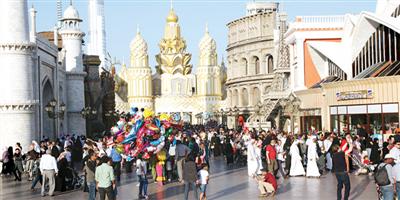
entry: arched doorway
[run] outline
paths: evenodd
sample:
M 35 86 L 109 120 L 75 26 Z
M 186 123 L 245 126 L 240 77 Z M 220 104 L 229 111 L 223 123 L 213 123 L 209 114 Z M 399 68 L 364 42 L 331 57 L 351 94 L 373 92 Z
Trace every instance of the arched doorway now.
M 41 106 L 42 106 L 41 110 L 42 108 L 42 137 L 45 136 L 50 138 L 54 138 L 56 134 L 55 132 L 54 125 L 54 119 L 53 119 L 49 117 L 47 112 L 45 109 L 46 105 L 53 99 L 54 99 L 53 90 L 53 88 L 49 80 L 47 80 L 44 85 L 43 88 Z
M 245 76 L 249 75 L 248 62 L 246 58 L 242 58 L 241 61 L 241 65 L 244 69 L 244 75 L 247 75 Z
M 253 61 L 255 69 L 255 74 L 260 74 L 260 59 L 256 56 L 254 56 L 253 59 Z
M 259 88 L 255 87 L 254 87 L 252 91 L 252 95 L 251 95 L 253 99 L 252 104 L 253 106 L 257 105 L 257 104 L 260 100 L 260 92 Z
M 267 73 L 273 73 L 273 64 L 274 66 L 273 61 L 273 56 L 269 54 L 269 55 L 266 56 L 267 62 L 266 61 L 267 65 Z
M 248 106 L 249 104 L 249 96 L 248 92 L 246 88 L 243 88 L 242 91 L 241 100 L 242 98 L 242 106 Z
M 237 106 L 238 106 L 238 91 L 236 88 L 233 92 L 232 99 L 232 106 L 231 104 L 232 107 Z

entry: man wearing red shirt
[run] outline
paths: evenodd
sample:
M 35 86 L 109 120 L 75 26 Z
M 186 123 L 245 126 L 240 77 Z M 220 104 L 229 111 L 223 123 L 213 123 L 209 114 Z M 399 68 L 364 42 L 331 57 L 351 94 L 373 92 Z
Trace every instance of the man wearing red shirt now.
M 277 190 L 277 183 L 275 178 L 273 174 L 264 170 L 262 170 L 262 175 L 258 176 L 257 177 L 258 184 L 258 188 L 260 191 L 260 197 L 262 197 L 266 196 L 270 194 L 275 195 L 275 193 Z
M 268 172 L 275 174 L 275 172 L 278 168 L 276 158 L 276 151 L 275 146 L 276 142 L 275 140 L 271 140 L 271 143 L 266 146 L 266 152 L 267 166 Z

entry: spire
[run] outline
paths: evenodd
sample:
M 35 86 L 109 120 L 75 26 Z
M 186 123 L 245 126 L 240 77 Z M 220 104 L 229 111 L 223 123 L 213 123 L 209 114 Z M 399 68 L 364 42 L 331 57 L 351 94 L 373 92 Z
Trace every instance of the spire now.
M 72 6 L 72 0 L 70 0 L 70 6 Z
M 59 29 L 61 27 L 62 11 L 62 2 L 61 0 L 57 0 L 57 17 L 58 25 L 57 25 Z
M 209 33 L 208 24 L 207 22 L 205 25 L 205 33 Z
M 137 26 L 137 34 L 140 34 L 140 27 L 138 23 Z
M 170 10 L 173 10 L 173 0 L 170 0 Z

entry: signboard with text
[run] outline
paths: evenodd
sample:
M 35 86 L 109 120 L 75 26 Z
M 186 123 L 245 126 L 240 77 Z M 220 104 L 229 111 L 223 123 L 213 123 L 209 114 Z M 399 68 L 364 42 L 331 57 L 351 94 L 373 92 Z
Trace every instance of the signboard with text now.
M 353 100 L 360 99 L 368 99 L 373 98 L 373 93 L 371 89 L 367 89 L 369 90 L 350 91 L 344 92 L 337 92 L 336 95 L 337 101 Z

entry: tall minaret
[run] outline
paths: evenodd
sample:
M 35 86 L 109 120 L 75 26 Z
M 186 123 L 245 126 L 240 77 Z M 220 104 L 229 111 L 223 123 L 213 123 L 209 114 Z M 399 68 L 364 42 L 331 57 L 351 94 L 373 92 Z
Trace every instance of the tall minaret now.
M 100 65 L 99 69 L 102 70 L 102 67 L 107 69 L 107 66 L 105 61 L 106 55 L 106 36 L 105 27 L 104 4 L 104 0 L 89 0 L 89 41 L 88 45 L 87 54 L 92 55 L 98 55 L 101 61 L 101 65 Z
M 86 74 L 83 70 L 82 53 L 82 40 L 85 34 L 81 31 L 79 25 L 82 20 L 79 18 L 79 14 L 72 4 L 65 10 L 63 17 L 61 21 L 62 25 L 60 32 L 63 42 L 63 50 L 64 48 L 66 53 L 65 58 L 65 65 L 67 73 L 67 109 L 68 131 L 69 133 L 78 134 L 84 134 L 86 131 L 85 120 L 81 118 L 80 112 L 85 105 L 84 92 L 84 78 Z
M 35 122 L 35 113 L 37 102 L 34 95 L 34 69 L 33 56 L 35 49 L 35 44 L 30 41 L 27 0 L 0 0 L 0 6 L 1 10 L 0 15 L 0 103 L 0 123 L 2 128 L 0 135 L 0 146 L 8 146 L 13 145 L 19 141 L 23 147 L 28 146 L 32 139 L 38 139 Z
M 207 111 L 211 111 L 210 106 L 214 104 L 221 99 L 222 95 L 222 88 L 221 75 L 222 71 L 220 66 L 218 66 L 216 48 L 216 43 L 214 39 L 210 36 L 207 25 L 206 26 L 205 33 L 199 44 L 199 50 L 200 54 L 199 59 L 199 63 L 196 74 L 197 78 L 197 94 L 199 101 L 204 103 Z
M 135 38 L 132 41 L 130 45 L 130 59 L 131 65 L 128 69 L 127 79 L 128 87 L 128 101 L 130 105 L 135 107 L 142 108 L 153 108 L 152 89 L 152 72 L 148 62 L 148 47 L 138 28 Z

